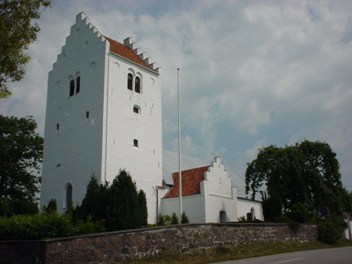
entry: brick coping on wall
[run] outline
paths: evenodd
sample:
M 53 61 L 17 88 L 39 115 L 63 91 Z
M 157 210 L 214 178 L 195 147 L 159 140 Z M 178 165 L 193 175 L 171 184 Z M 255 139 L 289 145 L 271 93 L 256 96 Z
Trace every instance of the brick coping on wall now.
M 229 247 L 244 243 L 248 244 L 258 242 L 287 242 L 291 241 L 302 242 L 308 242 L 317 240 L 317 230 L 315 225 L 302 224 L 296 229 L 292 229 L 288 224 L 274 223 L 211 223 L 207 224 L 189 224 L 136 229 L 83 235 L 39 240 L 0 241 L 0 263 L 107 263 L 149 257 L 183 254 L 189 252 L 218 247 Z

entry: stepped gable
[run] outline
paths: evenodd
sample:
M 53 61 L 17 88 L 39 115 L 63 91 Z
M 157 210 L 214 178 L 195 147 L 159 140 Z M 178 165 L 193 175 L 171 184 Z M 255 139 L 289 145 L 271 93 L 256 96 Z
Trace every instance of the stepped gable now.
M 173 172 L 178 171 L 178 153 L 170 150 L 163 149 L 163 181 L 165 185 L 172 186 L 174 185 L 174 180 L 172 176 Z M 232 182 L 232 186 L 236 187 L 237 189 L 238 196 L 243 198 L 249 196 L 245 192 L 245 180 L 233 169 L 229 166 L 225 165 L 225 169 L 228 173 L 229 177 L 230 177 Z M 208 161 L 182 154 L 181 159 L 181 164 L 182 168 L 180 169 L 183 171 L 201 167 L 208 166 L 209 162 Z
M 187 196 L 191 195 L 200 194 L 200 184 L 204 179 L 205 172 L 208 170 L 209 166 L 205 166 L 205 167 L 196 168 L 184 171 L 182 171 L 182 196 Z M 179 195 L 179 173 L 175 171 L 172 175 L 174 184 L 173 186 L 164 198 L 171 198 L 178 197 Z
M 100 33 L 100 31 L 91 23 L 89 18 L 84 12 L 80 12 L 76 17 L 76 22 L 72 27 L 71 25 L 70 34 L 66 39 L 65 45 L 62 47 L 61 52 L 58 56 L 57 61 L 61 59 L 66 56 L 65 50 L 67 43 L 69 43 L 71 36 L 72 35 L 79 30 L 80 27 L 85 27 L 93 33 L 100 42 L 108 41 L 110 45 L 110 52 L 147 69 L 148 69 L 157 74 L 159 74 L 160 67 L 155 67 L 155 62 L 150 62 L 150 58 L 145 58 L 145 54 L 140 52 L 140 49 L 135 47 L 135 43 L 133 43 L 131 37 L 126 38 L 123 44 L 119 42 Z
M 110 45 L 110 51 L 115 54 L 120 56 L 128 60 L 133 62 L 146 68 L 148 68 L 154 71 L 155 69 L 151 66 L 154 66 L 151 64 L 147 64 L 144 59 L 143 61 L 140 56 L 139 56 L 127 46 L 117 41 L 105 36 L 105 38 L 109 41 Z

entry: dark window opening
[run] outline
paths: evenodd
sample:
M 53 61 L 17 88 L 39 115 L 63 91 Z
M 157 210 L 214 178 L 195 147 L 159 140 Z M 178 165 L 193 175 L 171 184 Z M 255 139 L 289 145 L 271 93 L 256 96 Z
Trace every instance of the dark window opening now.
M 70 184 L 68 184 L 66 188 L 66 208 L 69 208 L 72 204 L 72 185 Z
M 130 90 L 134 90 L 132 89 L 133 85 L 133 77 L 131 73 L 129 73 L 128 76 L 127 88 Z
M 140 79 L 141 78 L 137 77 L 135 79 L 135 91 L 136 93 L 140 93 L 141 92 L 140 85 Z
M 134 147 L 138 148 L 138 140 L 136 139 L 134 139 L 133 142 Z
M 89 111 L 86 111 L 86 119 L 89 119 L 90 114 Z
M 79 93 L 80 91 L 80 77 L 79 75 L 76 79 L 76 93 Z
M 220 223 L 224 223 L 227 222 L 227 218 L 226 211 L 222 211 L 224 210 L 220 211 Z
M 59 130 L 60 128 L 60 126 L 58 122 L 56 125 L 56 130 Z
M 139 112 L 140 114 L 140 108 L 138 106 L 134 106 L 133 108 L 133 112 L 138 114 Z
M 74 88 L 75 84 L 74 86 L 74 80 L 71 80 L 70 83 L 70 87 L 69 96 L 73 96 L 74 94 Z

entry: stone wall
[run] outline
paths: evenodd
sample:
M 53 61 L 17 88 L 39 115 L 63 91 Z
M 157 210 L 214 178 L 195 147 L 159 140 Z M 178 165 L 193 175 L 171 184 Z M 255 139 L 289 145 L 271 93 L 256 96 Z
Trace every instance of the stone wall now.
M 104 233 L 91 235 L 26 242 L 22 241 L 16 242 L 0 242 L 0 263 L 105 263 L 115 263 L 130 260 L 154 256 L 178 255 L 199 250 L 220 247 L 229 247 L 241 244 L 248 244 L 258 242 L 286 242 L 293 241 L 303 243 L 317 240 L 317 230 L 315 225 L 302 225 L 295 231 L 285 224 L 231 224 L 195 224 L 166 227 Z

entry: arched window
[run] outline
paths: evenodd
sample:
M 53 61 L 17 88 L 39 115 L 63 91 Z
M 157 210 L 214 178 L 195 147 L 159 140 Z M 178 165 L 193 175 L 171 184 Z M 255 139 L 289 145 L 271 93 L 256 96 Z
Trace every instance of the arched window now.
M 221 212 L 220 210 L 220 223 L 224 223 L 227 222 L 227 218 L 226 211 L 222 210 Z
M 133 108 L 133 112 L 138 114 L 141 113 L 141 110 L 139 106 L 138 105 L 134 105 Z
M 133 90 L 133 76 L 130 72 L 128 75 L 127 87 L 129 90 Z
M 72 204 L 72 195 L 73 189 L 72 191 L 72 186 L 69 182 L 69 184 L 67 184 L 66 189 L 66 208 L 69 208 Z
M 79 75 L 76 79 L 76 93 L 79 93 L 80 91 L 80 77 Z
M 141 93 L 141 87 L 140 82 L 141 84 L 140 79 L 138 76 L 135 78 L 135 92 L 137 93 Z
M 254 221 L 256 218 L 255 211 L 256 210 L 252 207 L 250 211 L 251 215 L 251 216 L 252 219 L 250 220 Z
M 74 85 L 74 80 L 72 80 L 71 79 L 70 84 L 69 96 L 73 96 L 74 94 L 74 89 L 75 83 Z

